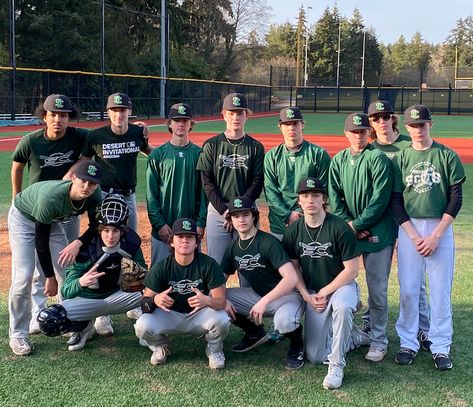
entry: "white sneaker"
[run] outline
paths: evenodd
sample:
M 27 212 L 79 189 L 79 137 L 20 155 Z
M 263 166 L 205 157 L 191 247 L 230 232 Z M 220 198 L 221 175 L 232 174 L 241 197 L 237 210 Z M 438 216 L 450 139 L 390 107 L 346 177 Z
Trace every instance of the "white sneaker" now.
M 142 311 L 140 307 L 136 307 L 136 308 L 129 310 L 126 314 L 128 318 L 137 320 L 138 319 L 140 318 L 143 312 Z
M 14 354 L 20 356 L 26 356 L 31 354 L 34 347 L 33 346 L 29 340 L 30 339 L 23 337 L 19 337 L 21 338 L 10 338 L 9 343 L 9 345 Z
M 326 389 L 335 389 L 339 388 L 342 384 L 343 379 L 344 375 L 343 367 L 341 367 L 333 363 L 330 363 L 328 368 L 328 372 L 324 379 L 323 384 L 323 388 Z
M 151 346 L 150 344 L 149 348 L 153 351 L 150 361 L 151 365 L 155 366 L 157 365 L 161 365 L 165 363 L 166 363 L 167 359 L 170 354 L 169 346 L 164 344 L 165 345 Z
M 33 335 L 40 334 L 41 332 L 39 325 L 39 323 L 36 318 L 37 317 L 33 317 L 30 322 L 29 327 L 29 335 Z
M 209 368 L 212 369 L 223 369 L 225 366 L 225 357 L 223 351 L 215 352 L 211 352 L 209 348 L 207 346 L 206 350 L 206 354 L 209 360 Z
M 367 354 L 365 355 L 365 359 L 373 362 L 377 362 L 382 361 L 384 357 L 387 353 L 387 350 L 383 348 L 373 345 L 371 345 Z
M 112 336 L 114 332 L 111 319 L 108 315 L 104 315 L 106 316 L 100 316 L 96 318 L 94 323 L 95 329 L 98 335 L 105 336 Z
M 84 348 L 86 343 L 88 340 L 92 339 L 96 332 L 96 330 L 93 323 L 91 321 L 84 330 L 77 333 L 79 335 L 75 335 L 71 336 L 71 338 L 76 337 L 78 341 L 77 343 L 68 345 L 68 349 L 70 351 L 74 351 L 79 350 Z

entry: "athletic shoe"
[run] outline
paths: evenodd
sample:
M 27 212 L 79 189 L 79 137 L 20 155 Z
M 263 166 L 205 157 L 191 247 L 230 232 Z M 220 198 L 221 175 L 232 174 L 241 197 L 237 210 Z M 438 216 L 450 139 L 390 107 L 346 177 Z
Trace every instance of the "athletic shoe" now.
M 401 348 L 395 357 L 395 362 L 401 365 L 408 365 L 412 363 L 417 353 L 417 352 L 408 348 Z
M 77 344 L 80 340 L 80 332 L 71 332 L 71 334 L 66 342 L 67 345 L 73 345 Z
M 29 325 L 29 335 L 33 335 L 40 334 L 41 332 L 39 325 L 39 323 L 36 318 L 32 318 Z
M 161 365 L 165 363 L 166 363 L 167 359 L 170 354 L 169 345 L 163 344 L 164 345 L 152 346 L 150 344 L 149 348 L 153 351 L 150 361 L 151 365 L 155 366 L 157 365 Z
M 435 367 L 441 371 L 445 371 L 451 369 L 453 366 L 452 362 L 448 354 L 440 353 L 435 353 L 434 352 L 433 357 L 435 363 Z
M 140 307 L 136 307 L 136 308 L 129 310 L 126 314 L 128 318 L 137 320 L 138 319 L 140 318 L 143 312 L 142 311 Z
M 373 345 L 371 345 L 367 354 L 365 355 L 365 359 L 373 362 L 377 362 L 382 361 L 384 357 L 387 353 L 387 350 L 383 348 Z
M 281 334 L 277 331 L 275 330 L 271 330 L 268 334 L 268 338 L 267 342 L 272 344 L 277 343 L 285 339 L 285 336 Z
M 29 339 L 24 337 L 19 337 L 21 338 L 10 338 L 9 343 L 9 345 L 14 354 L 20 356 L 26 356 L 31 354 L 34 348 Z
M 114 332 L 114 330 L 112 326 L 112 322 L 110 316 L 106 315 L 104 316 L 100 316 L 96 318 L 94 323 L 95 329 L 98 335 L 105 336 L 112 336 Z
M 88 340 L 92 339 L 96 332 L 94 325 L 91 321 L 89 323 L 85 329 L 77 333 L 79 335 L 74 335 L 70 338 L 71 340 L 74 336 L 76 338 L 77 342 L 78 343 L 69 344 L 68 349 L 70 351 L 75 351 L 80 350 L 84 348 Z
M 302 367 L 304 363 L 304 358 L 303 349 L 302 345 L 297 347 L 290 347 L 287 354 L 287 358 L 285 364 L 285 368 L 288 370 L 296 370 Z
M 426 351 L 430 352 L 430 348 L 432 344 L 432 343 L 428 338 L 428 333 L 422 330 L 419 330 L 417 337 L 417 338 L 422 349 L 426 350 Z
M 370 335 L 358 327 L 357 326 L 353 326 L 350 336 L 353 343 L 353 346 L 356 348 L 364 346 L 369 346 L 370 344 Z
M 369 334 L 371 331 L 370 325 L 369 321 L 365 320 L 363 320 L 363 321 L 359 328 L 364 332 L 367 334 Z
M 328 390 L 331 389 L 335 389 L 339 388 L 342 384 L 344 373 L 343 367 L 341 367 L 333 363 L 329 363 L 328 372 L 323 381 L 323 388 Z
M 215 352 L 211 352 L 209 348 L 207 346 L 206 350 L 206 354 L 209 360 L 209 368 L 212 369 L 223 369 L 225 366 L 225 357 L 223 351 Z
M 260 335 L 249 335 L 245 334 L 240 342 L 232 346 L 231 350 L 234 352 L 241 353 L 246 352 L 268 341 L 268 335 L 262 330 Z

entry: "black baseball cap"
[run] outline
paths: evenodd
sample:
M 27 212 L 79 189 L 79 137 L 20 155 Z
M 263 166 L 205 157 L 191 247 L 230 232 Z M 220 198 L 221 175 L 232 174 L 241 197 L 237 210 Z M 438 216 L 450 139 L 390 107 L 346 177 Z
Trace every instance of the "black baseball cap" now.
M 283 124 L 284 123 L 298 121 L 303 121 L 303 116 L 301 111 L 299 107 L 295 106 L 293 107 L 288 107 L 284 108 L 280 111 L 279 120 L 279 124 Z
M 50 94 L 45 100 L 43 104 L 44 110 L 52 112 L 65 112 L 69 113 L 73 111 L 72 103 L 68 97 L 64 95 L 60 94 Z
M 222 110 L 249 110 L 246 96 L 240 93 L 231 93 L 224 98 Z
M 387 101 L 379 100 L 370 104 L 368 108 L 368 116 L 371 116 L 379 114 L 386 114 L 384 113 L 393 114 L 394 112 L 392 105 Z
M 108 99 L 106 107 L 107 110 L 111 108 L 115 108 L 119 107 L 132 109 L 132 104 L 131 100 L 128 95 L 127 95 L 123 93 L 114 93 L 109 96 Z
M 253 200 L 246 196 L 239 196 L 229 201 L 227 218 L 237 213 L 241 212 L 250 211 L 255 214 L 259 213 Z
M 186 119 L 192 119 L 192 111 L 191 107 L 187 104 L 183 103 L 178 103 L 171 106 L 168 117 L 170 119 L 177 119 L 181 118 Z
M 409 107 L 405 110 L 404 117 L 404 122 L 406 125 L 430 122 L 432 121 L 431 113 L 429 109 L 426 105 L 417 104 Z
M 344 128 L 345 131 L 349 131 L 362 130 L 371 129 L 368 116 L 364 113 L 352 113 L 346 118 Z
M 81 160 L 77 165 L 74 171 L 75 176 L 80 179 L 90 181 L 96 184 L 100 184 L 101 176 L 101 169 L 100 165 L 96 162 L 92 160 Z
M 171 235 L 189 234 L 198 235 L 196 222 L 192 219 L 188 218 L 180 218 L 173 222 L 171 231 Z
M 300 194 L 307 192 L 319 192 L 325 194 L 326 194 L 326 192 L 323 184 L 321 180 L 313 177 L 306 177 L 301 179 L 298 186 L 297 193 Z

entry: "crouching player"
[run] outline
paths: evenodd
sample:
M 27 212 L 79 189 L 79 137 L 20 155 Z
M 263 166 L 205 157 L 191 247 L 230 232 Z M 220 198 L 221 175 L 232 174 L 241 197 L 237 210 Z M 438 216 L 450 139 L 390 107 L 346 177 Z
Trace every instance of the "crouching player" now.
M 204 335 L 207 342 L 206 354 L 209 360 L 209 369 L 224 369 L 225 361 L 223 350 L 223 341 L 229 333 L 230 319 L 224 310 L 226 302 L 225 279 L 216 261 L 204 254 L 197 252 L 200 242 L 195 221 L 188 218 L 179 218 L 172 224 L 170 243 L 172 254 L 152 267 L 145 279 L 145 290 L 141 305 L 143 313 L 135 325 L 136 334 L 142 344 L 146 344 L 152 352 L 150 363 L 154 365 L 164 364 L 170 354 L 170 340 L 167 336 L 181 334 Z
M 306 358 L 313 363 L 323 363 L 328 361 L 328 372 L 322 384 L 325 389 L 339 388 L 342 383 L 346 352 L 358 346 L 369 344 L 369 336 L 359 329 L 353 326 L 353 314 L 357 305 L 358 298 L 355 280 L 358 274 L 358 260 L 360 253 L 354 233 L 347 223 L 336 216 L 326 212 L 327 196 L 322 181 L 309 177 L 301 180 L 298 189 L 298 200 L 304 216 L 287 228 L 283 240 L 283 245 L 293 262 L 299 277 L 297 287 L 306 303 L 305 324 L 305 348 Z
M 235 352 L 245 352 L 267 341 L 268 337 L 262 323 L 262 317 L 273 317 L 275 330 L 290 339 L 290 344 L 285 367 L 289 370 L 294 370 L 304 366 L 303 351 L 302 329 L 300 321 L 303 310 L 303 302 L 301 297 L 295 289 L 297 278 L 294 268 L 281 243 L 277 238 L 257 228 L 259 213 L 253 201 L 244 195 L 230 200 L 227 218 L 238 233 L 238 239 L 227 247 L 221 265 L 223 271 L 227 276 L 238 271 L 248 283 L 249 287 L 231 288 L 227 289 L 227 312 L 231 315 L 234 324 L 245 331 L 242 341 L 231 348 Z
M 64 301 L 44 309 L 39 313 L 38 318 L 41 332 L 49 336 L 54 336 L 70 332 L 74 332 L 67 342 L 69 351 L 81 350 L 96 333 L 93 321 L 97 316 L 124 313 L 140 305 L 142 294 L 139 285 L 132 288 L 133 292 L 124 292 L 125 288 L 123 282 L 122 261 L 123 257 L 132 259 L 138 269 L 144 274 L 146 266 L 140 246 L 142 240 L 133 230 L 126 227 L 129 214 L 129 210 L 121 195 L 108 195 L 97 207 L 96 219 L 98 224 L 96 234 L 88 245 L 82 247 L 74 263 L 66 268 L 66 279 L 61 291 Z

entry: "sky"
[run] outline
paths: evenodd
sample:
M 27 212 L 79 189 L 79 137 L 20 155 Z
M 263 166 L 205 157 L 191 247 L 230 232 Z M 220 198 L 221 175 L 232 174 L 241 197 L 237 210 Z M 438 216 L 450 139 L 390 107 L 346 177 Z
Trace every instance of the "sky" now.
M 327 5 L 331 10 L 335 3 L 343 16 L 350 18 L 355 8 L 359 9 L 363 17 L 365 26 L 374 28 L 378 41 L 386 44 L 395 42 L 402 34 L 409 41 L 415 32 L 419 31 L 425 40 L 432 43 L 442 43 L 447 37 L 449 33 L 456 25 L 456 21 L 473 14 L 473 0 L 395 0 L 391 1 L 361 0 L 350 1 L 346 0 L 331 1 L 311 0 L 266 0 L 272 8 L 272 15 L 271 22 L 280 24 L 288 21 L 295 25 L 300 6 L 313 8 L 308 10 L 308 20 L 310 25 L 314 24 L 321 16 Z

